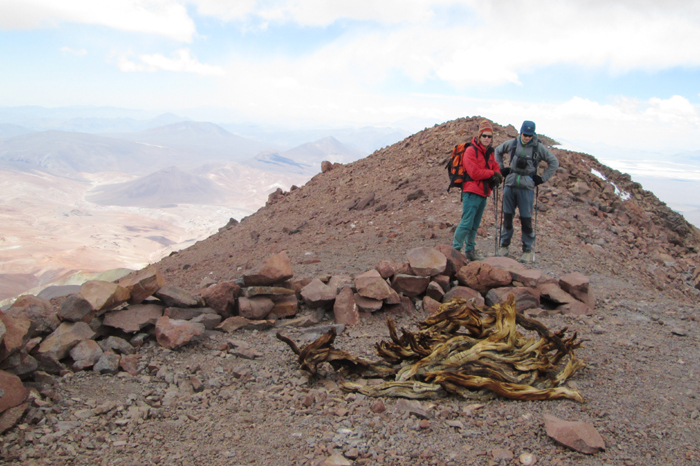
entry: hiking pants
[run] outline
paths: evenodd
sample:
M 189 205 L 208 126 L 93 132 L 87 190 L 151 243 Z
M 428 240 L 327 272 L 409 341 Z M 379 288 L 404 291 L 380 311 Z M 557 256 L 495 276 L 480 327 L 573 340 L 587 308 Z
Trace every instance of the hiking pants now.
M 503 247 L 509 246 L 514 232 L 513 222 L 516 206 L 519 212 L 522 228 L 522 248 L 525 253 L 531 251 L 535 240 L 535 235 L 532 226 L 532 213 L 534 201 L 534 190 L 519 188 L 514 188 L 506 186 L 503 192 L 503 227 L 501 231 L 501 239 L 500 246 Z
M 459 251 L 466 242 L 465 252 L 473 250 L 476 245 L 476 236 L 487 202 L 487 198 L 474 193 L 462 192 L 462 215 L 460 223 L 456 229 L 452 247 Z

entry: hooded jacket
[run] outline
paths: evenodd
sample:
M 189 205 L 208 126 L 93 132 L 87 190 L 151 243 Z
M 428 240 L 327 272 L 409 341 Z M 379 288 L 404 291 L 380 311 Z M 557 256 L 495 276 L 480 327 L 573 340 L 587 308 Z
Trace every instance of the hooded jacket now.
M 463 166 L 466 172 L 473 180 L 464 182 L 462 191 L 478 194 L 483 197 L 488 197 L 491 192 L 491 187 L 488 180 L 495 172 L 500 172 L 499 166 L 493 156 L 494 150 L 490 147 L 486 147 L 479 143 L 476 137 L 472 139 L 471 144 L 465 151 L 463 158 Z
M 543 182 L 549 180 L 555 173 L 559 165 L 557 158 L 542 144 L 538 140 L 537 135 L 534 135 L 531 141 L 525 145 L 522 144 L 520 136 L 514 139 L 506 141 L 497 147 L 494 152 L 496 160 L 501 170 L 505 167 L 504 154 L 511 155 L 514 143 L 516 146 L 515 153 L 513 157 L 508 161 L 508 165 L 511 171 L 506 178 L 505 182 L 505 186 L 516 188 L 520 188 L 534 190 L 535 186 L 533 176 L 537 174 L 537 170 L 540 162 L 544 160 L 548 165 L 541 177 Z

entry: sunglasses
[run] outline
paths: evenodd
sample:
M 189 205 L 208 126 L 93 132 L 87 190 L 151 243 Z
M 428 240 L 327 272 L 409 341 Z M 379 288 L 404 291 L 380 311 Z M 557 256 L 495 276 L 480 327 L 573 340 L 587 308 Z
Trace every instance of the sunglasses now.
M 493 135 L 489 135 L 483 134 L 480 136 L 483 138 L 493 138 Z
M 522 137 L 528 138 L 532 138 L 534 136 L 532 135 L 521 134 Z

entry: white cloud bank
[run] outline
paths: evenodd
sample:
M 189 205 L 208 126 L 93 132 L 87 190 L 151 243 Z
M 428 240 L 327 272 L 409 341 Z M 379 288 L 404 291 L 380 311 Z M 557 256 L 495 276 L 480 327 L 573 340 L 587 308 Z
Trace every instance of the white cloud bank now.
M 138 56 L 140 63 L 132 61 L 125 54 L 118 59 L 118 66 L 121 71 L 128 72 L 149 72 L 166 71 L 191 73 L 206 76 L 221 76 L 225 74 L 223 68 L 216 66 L 200 63 L 196 58 L 191 56 L 188 48 L 175 51 L 171 59 L 160 54 L 144 54 Z

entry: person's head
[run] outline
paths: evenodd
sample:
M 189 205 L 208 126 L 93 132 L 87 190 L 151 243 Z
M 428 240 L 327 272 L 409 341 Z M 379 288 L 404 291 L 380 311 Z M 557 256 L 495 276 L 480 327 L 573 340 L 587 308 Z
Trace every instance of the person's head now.
M 520 132 L 521 138 L 525 144 L 533 138 L 535 134 L 535 130 L 536 126 L 534 122 L 529 120 L 525 120 L 522 125 Z
M 478 135 L 478 142 L 484 146 L 487 147 L 491 145 L 493 141 L 493 137 L 494 131 L 491 122 L 487 120 L 482 120 L 479 126 Z

